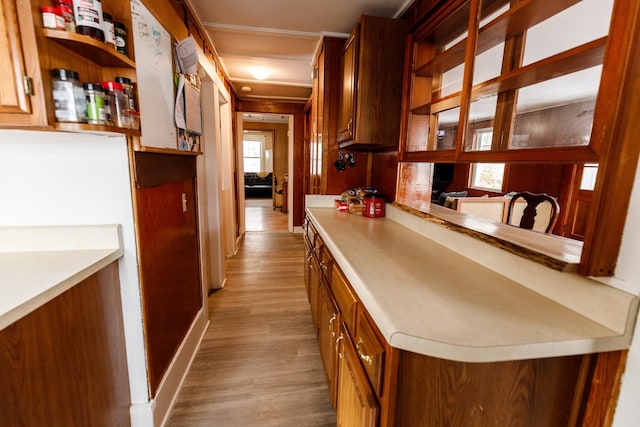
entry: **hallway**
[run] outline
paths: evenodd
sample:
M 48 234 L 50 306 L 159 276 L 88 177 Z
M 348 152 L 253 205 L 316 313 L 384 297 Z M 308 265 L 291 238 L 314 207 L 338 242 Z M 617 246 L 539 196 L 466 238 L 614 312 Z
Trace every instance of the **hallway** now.
M 168 426 L 234 426 L 335 426 L 335 412 L 332 408 L 303 281 L 303 267 L 304 247 L 301 235 L 284 232 L 247 232 L 237 255 L 227 260 L 228 281 L 226 287 L 209 296 L 210 325 L 178 397 Z
M 273 203 L 272 199 L 248 198 L 245 201 L 245 227 L 246 231 L 288 231 L 288 215 L 282 212 L 280 208 L 273 209 Z

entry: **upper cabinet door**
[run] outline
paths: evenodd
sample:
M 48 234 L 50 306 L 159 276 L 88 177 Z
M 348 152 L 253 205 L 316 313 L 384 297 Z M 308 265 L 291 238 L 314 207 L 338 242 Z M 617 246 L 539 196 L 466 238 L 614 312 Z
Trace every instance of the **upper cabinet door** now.
M 363 15 L 347 41 L 343 53 L 343 70 L 338 123 L 338 143 L 340 148 L 372 150 L 388 147 L 398 146 L 401 113 L 402 83 L 404 56 L 404 46 L 407 26 L 404 20 L 376 17 Z
M 0 0 L 0 55 L 3 59 L 0 63 L 0 124 L 11 126 L 46 125 L 46 116 L 42 102 L 42 86 L 38 61 L 38 56 L 30 3 L 29 1 Z
M 341 91 L 340 112 L 338 124 L 338 143 L 354 139 L 354 126 L 356 121 L 355 112 L 355 104 L 357 77 L 357 64 L 358 44 L 359 26 L 358 24 L 345 44 L 342 60 L 342 84 Z

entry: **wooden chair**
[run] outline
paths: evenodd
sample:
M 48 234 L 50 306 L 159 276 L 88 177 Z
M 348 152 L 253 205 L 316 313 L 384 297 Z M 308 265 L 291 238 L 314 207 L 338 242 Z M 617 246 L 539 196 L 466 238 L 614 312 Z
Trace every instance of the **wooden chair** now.
M 520 192 L 514 194 L 509 203 L 506 223 L 512 225 L 525 229 L 549 233 L 551 232 L 557 221 L 560 209 L 558 202 L 555 198 L 547 194 L 539 194 L 528 192 Z

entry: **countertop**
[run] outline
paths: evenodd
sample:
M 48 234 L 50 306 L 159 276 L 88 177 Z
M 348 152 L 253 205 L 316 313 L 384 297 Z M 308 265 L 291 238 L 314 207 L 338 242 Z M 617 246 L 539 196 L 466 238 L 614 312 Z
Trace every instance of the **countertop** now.
M 629 345 L 638 305 L 638 297 L 573 273 L 561 272 L 522 258 L 436 224 L 430 224 L 388 204 L 386 218 L 369 218 L 338 211 L 331 207 L 311 207 L 307 203 L 307 213 L 324 241 L 388 343 L 393 347 L 445 359 L 469 362 L 486 362 L 559 356 L 626 349 Z
M 6 327 L 50 301 L 67 290 L 119 258 L 124 254 L 118 225 L 84 226 L 18 227 L 0 227 L 0 331 Z

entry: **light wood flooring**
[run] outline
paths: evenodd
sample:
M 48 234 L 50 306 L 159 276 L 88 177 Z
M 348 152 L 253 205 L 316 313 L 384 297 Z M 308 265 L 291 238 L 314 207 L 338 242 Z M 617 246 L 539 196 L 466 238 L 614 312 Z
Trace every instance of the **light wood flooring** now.
M 302 235 L 282 232 L 247 232 L 237 255 L 226 262 L 228 281 L 225 287 L 209 296 L 210 319 L 211 323 L 175 404 L 168 426 L 275 426 L 336 426 L 335 412 L 332 408 L 304 285 L 303 272 L 304 248 Z
M 283 213 L 280 208 L 273 209 L 273 203 L 272 199 L 249 198 L 245 200 L 245 231 L 288 231 L 288 218 L 287 214 Z

